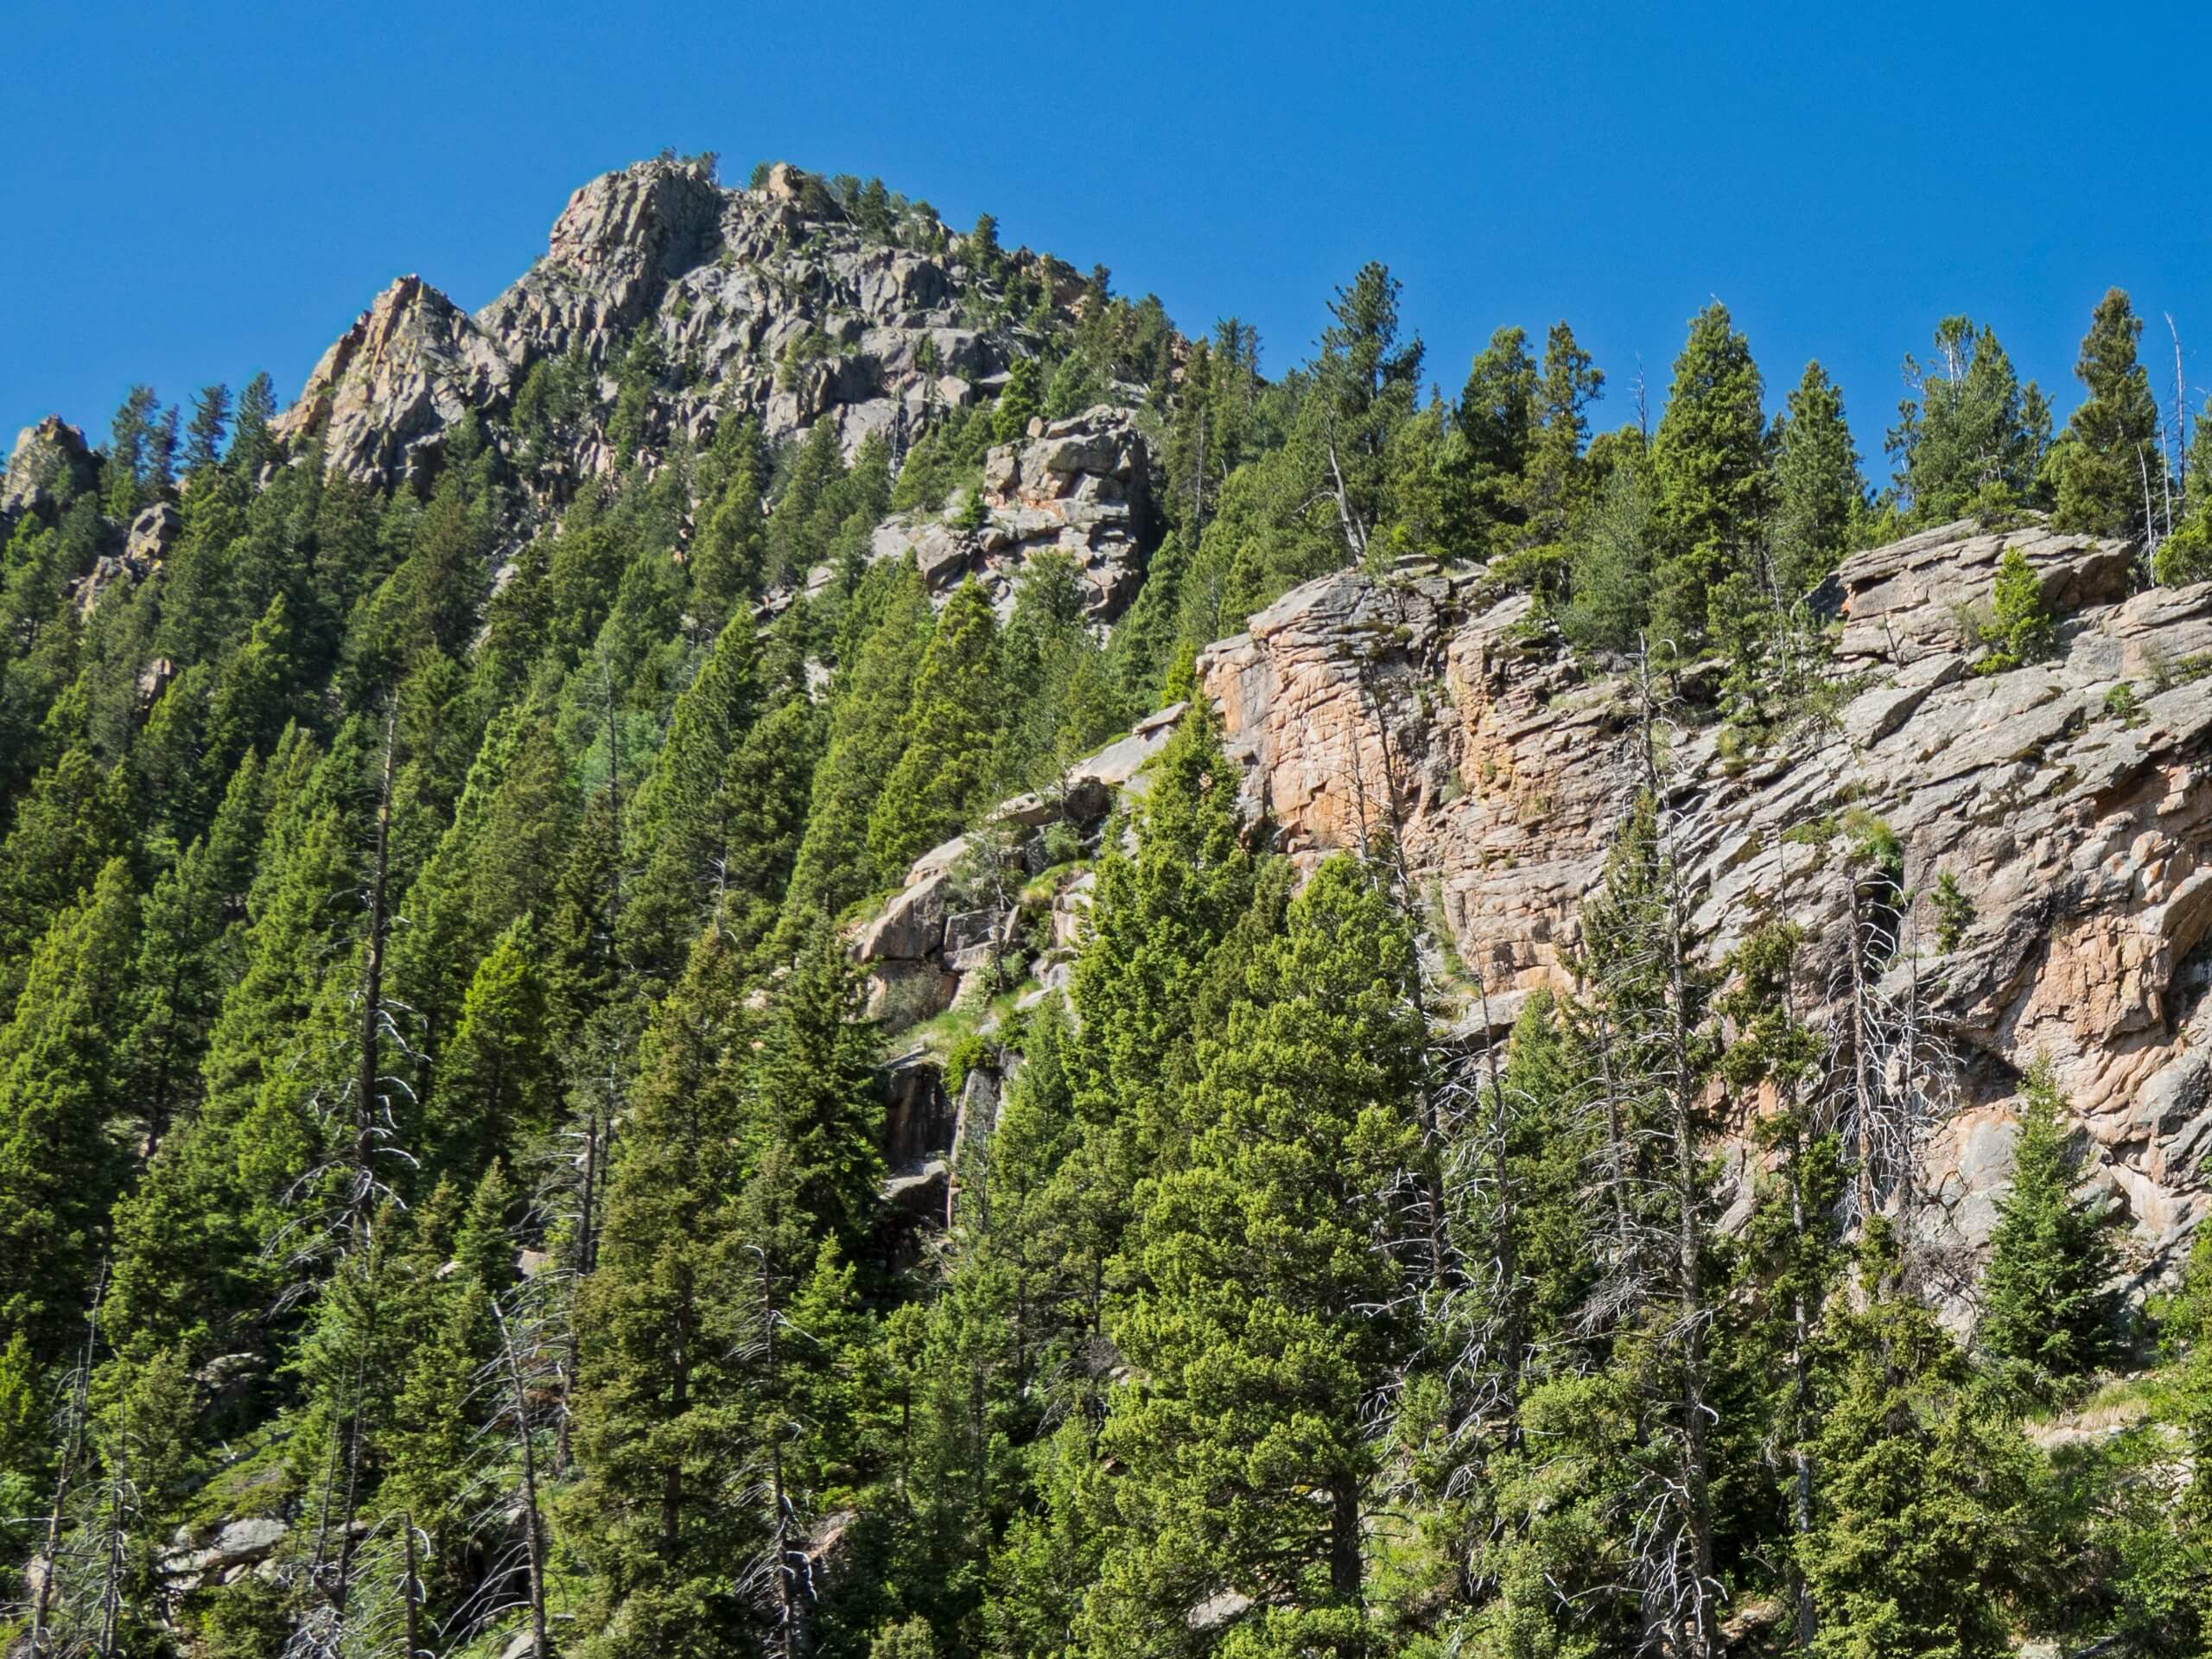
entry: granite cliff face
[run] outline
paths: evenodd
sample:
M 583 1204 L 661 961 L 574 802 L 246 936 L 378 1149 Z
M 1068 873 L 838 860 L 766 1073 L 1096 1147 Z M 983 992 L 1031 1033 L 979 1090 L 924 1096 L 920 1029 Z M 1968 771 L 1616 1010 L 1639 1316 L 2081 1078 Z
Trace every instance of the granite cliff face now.
M 1873 988 L 1896 1000 L 1916 994 L 1958 1058 L 1950 1112 L 1925 1149 L 1929 1176 L 1956 1243 L 1985 1240 L 2008 1173 L 2020 1075 L 2040 1057 L 2050 1060 L 2092 1145 L 2096 1176 L 2133 1224 L 2139 1267 L 2172 1266 L 2208 1197 L 2202 1165 L 2212 1122 L 2212 586 L 2137 592 L 2130 550 L 2031 525 L 2000 533 L 1961 523 L 1853 557 L 1840 573 L 1841 624 L 1828 675 L 1834 713 L 1765 753 L 1737 753 L 1715 721 L 1662 702 L 1674 830 L 1693 893 L 1698 952 L 1715 966 L 1761 922 L 1793 920 L 1808 938 L 1804 1006 L 1833 1011 L 1848 977 L 1853 917 L 1866 921 L 1865 875 L 1851 840 L 1871 830 L 1895 838 L 1903 882 Z M 1519 639 L 1526 599 L 1487 601 L 1481 572 L 1413 566 L 1376 582 L 1347 571 L 1295 589 L 1201 657 L 1198 673 L 1244 770 L 1249 816 L 1301 862 L 1394 830 L 1484 999 L 1459 1010 L 1465 1025 L 1503 1029 L 1536 987 L 1572 988 L 1580 902 L 1600 884 L 1610 844 L 1638 791 L 1640 702 L 1626 674 L 1593 677 Z M 2063 626 L 2055 659 L 2001 673 L 1979 673 L 1967 627 L 2007 546 L 2022 550 Z M 911 923 L 939 893 L 951 855 L 941 849 L 858 947 L 879 976 L 940 972 L 929 1007 L 962 995 L 959 961 Z M 1052 938 L 1079 931 L 1082 893 L 1062 895 Z M 1945 875 L 1967 903 L 1945 921 L 1936 894 Z
M 1715 965 L 1761 921 L 1795 921 L 1812 942 L 1805 998 L 1818 1007 L 1847 982 L 1853 906 L 1849 824 L 1885 826 L 1901 851 L 1904 894 L 1885 989 L 1917 988 L 1960 1058 L 1957 1109 L 1929 1147 L 1931 1177 L 1963 1242 L 1981 1241 L 2007 1171 L 2018 1078 L 2039 1057 L 2049 1058 L 2094 1146 L 2098 1170 L 2150 1255 L 2171 1255 L 2204 1202 L 2202 1157 L 2212 1124 L 2212 963 L 2197 950 L 2212 927 L 2212 873 L 2202 855 L 2212 791 L 2212 586 L 2135 593 L 2129 550 L 2031 527 L 1998 534 L 1957 524 L 1853 557 L 1840 572 L 1843 624 L 1830 673 L 1839 712 L 1764 754 L 1733 754 L 1713 722 L 1670 719 L 1669 779 L 1703 956 Z M 1377 585 L 1341 575 L 1294 591 L 1204 658 L 1200 674 L 1249 769 L 1249 788 L 1294 852 L 1309 855 L 1395 825 L 1501 1024 L 1534 987 L 1570 985 L 1579 901 L 1599 884 L 1611 840 L 1638 789 L 1637 703 L 1623 679 L 1586 683 L 1562 662 L 1525 658 L 1512 633 L 1524 601 L 1479 609 L 1463 579 L 1415 570 Z M 1999 555 L 2020 548 L 2063 625 L 2057 659 L 1998 674 L 1978 674 L 1964 619 L 1989 596 Z M 1947 874 L 1971 910 L 1945 926 L 1936 894 Z

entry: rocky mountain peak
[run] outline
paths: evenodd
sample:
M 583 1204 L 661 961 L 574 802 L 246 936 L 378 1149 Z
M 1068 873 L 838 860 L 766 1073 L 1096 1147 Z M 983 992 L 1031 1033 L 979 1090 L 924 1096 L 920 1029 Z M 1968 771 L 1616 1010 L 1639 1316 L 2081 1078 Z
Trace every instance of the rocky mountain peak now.
M 703 441 L 722 418 L 751 414 L 777 442 L 832 419 L 849 453 L 873 433 L 901 451 L 930 412 L 964 408 L 1041 343 L 1007 316 L 1003 287 L 1009 273 L 1041 274 L 1055 304 L 1073 318 L 1074 273 L 1022 251 L 982 269 L 924 208 L 870 232 L 854 222 L 813 176 L 779 162 L 754 189 L 718 184 L 708 161 L 659 158 L 601 175 L 578 189 L 553 224 L 545 253 L 518 281 L 471 317 L 418 276 L 402 277 L 378 297 L 320 362 L 278 430 L 290 438 L 322 437 L 327 464 L 378 486 L 422 480 L 456 423 L 474 413 L 502 449 L 518 447 L 516 398 L 533 371 L 563 366 L 587 377 L 588 409 L 553 437 L 562 479 L 608 474 L 617 460 L 605 427 L 622 374 L 648 382 L 646 459 L 680 436 Z
M 0 518 L 28 513 L 48 516 L 95 483 L 96 464 L 81 430 L 52 414 L 18 433 L 0 488 Z
M 515 376 L 515 363 L 451 299 L 411 273 L 386 288 L 328 350 L 310 373 L 298 399 L 273 425 L 277 436 L 294 442 L 321 438 L 327 464 L 356 477 L 389 485 L 413 476 L 427 459 L 433 461 L 448 429 L 471 411 L 489 409 L 505 397 Z

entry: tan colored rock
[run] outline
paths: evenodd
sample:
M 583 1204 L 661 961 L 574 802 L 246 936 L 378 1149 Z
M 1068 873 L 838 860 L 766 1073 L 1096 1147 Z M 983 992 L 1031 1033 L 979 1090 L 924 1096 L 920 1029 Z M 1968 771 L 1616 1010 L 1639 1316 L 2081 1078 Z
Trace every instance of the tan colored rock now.
M 1963 520 L 1850 556 L 1837 571 L 1844 598 L 1845 627 L 1838 652 L 1839 660 L 1874 659 L 1901 665 L 1927 652 L 1965 650 L 1964 626 L 1974 607 L 1990 601 L 1998 562 L 2006 550 L 2018 550 L 2038 577 L 2045 605 L 2056 613 L 2069 613 L 2122 600 L 2133 586 L 2133 553 L 2128 546 L 2051 531 L 2038 522 L 2005 531 L 1985 531 L 1973 520 Z
M 1999 534 L 1958 525 L 1855 556 L 1844 566 L 1845 625 L 1835 670 L 1855 685 L 1834 728 L 1793 735 L 1770 756 L 1727 760 L 1711 725 L 1671 728 L 1672 780 L 1700 953 L 1718 963 L 1764 918 L 1791 918 L 1811 939 L 1805 995 L 1816 1005 L 1843 966 L 1848 899 L 1837 845 L 1818 832 L 1856 809 L 1886 821 L 1903 843 L 1910 910 L 1896 973 L 1932 985 L 1936 1020 L 1966 1053 L 1959 1118 L 1928 1148 L 1932 1176 L 1965 1243 L 1985 1237 L 2010 1160 L 2012 1077 L 2047 1057 L 2097 1150 L 2098 1179 L 2127 1209 L 2145 1250 L 2171 1250 L 2206 1201 L 2199 1152 L 2212 1141 L 2212 973 L 2192 966 L 2212 925 L 2212 590 L 2128 594 L 2130 550 L 2029 524 Z M 1418 568 L 1376 583 L 1346 572 L 1295 590 L 1200 658 L 1200 677 L 1248 772 L 1247 791 L 1301 863 L 1395 829 L 1501 1026 L 1535 987 L 1572 985 L 1580 903 L 1601 882 L 1607 850 L 1637 791 L 1630 707 L 1619 682 L 1587 683 L 1550 652 L 1522 644 L 1522 599 L 1482 611 L 1474 579 Z M 2064 621 L 2065 657 L 2002 675 L 1975 675 L 1956 608 L 1984 597 L 2005 546 L 2020 546 Z M 1975 911 L 1960 950 L 1938 957 L 1929 893 L 1948 872 Z M 2106 701 L 2125 682 L 2139 703 L 2131 719 Z

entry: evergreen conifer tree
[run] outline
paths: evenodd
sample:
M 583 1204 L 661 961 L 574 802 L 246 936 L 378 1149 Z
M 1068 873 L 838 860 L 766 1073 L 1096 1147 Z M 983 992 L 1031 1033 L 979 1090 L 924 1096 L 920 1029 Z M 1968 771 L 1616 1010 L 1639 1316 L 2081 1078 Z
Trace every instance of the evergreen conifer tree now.
M 868 826 L 873 868 L 887 880 L 895 880 L 918 855 L 953 836 L 977 807 L 990 775 L 990 756 L 1003 713 L 998 668 L 999 630 L 988 598 L 972 577 L 955 591 L 942 613 L 916 673 L 911 702 L 902 721 L 902 753 L 880 789 Z
M 1189 1643 L 1192 1609 L 1229 1602 L 1251 1651 L 1363 1654 L 1370 1649 L 1365 1592 L 1379 1454 L 1364 1426 L 1364 1408 L 1405 1354 L 1412 1335 L 1392 1313 L 1403 1265 L 1389 1248 L 1401 1229 L 1394 1192 L 1422 1155 L 1409 1098 L 1424 1034 L 1412 1001 L 1414 950 L 1394 907 L 1360 866 L 1342 856 L 1325 863 L 1290 908 L 1286 935 L 1260 950 L 1219 1033 L 1204 1040 L 1191 1113 L 1198 1128 L 1185 1162 L 1146 1184 L 1131 1243 L 1147 1287 L 1112 1323 L 1117 1344 L 1141 1379 L 1117 1390 L 1101 1447 L 1128 1469 L 1112 1491 L 1117 1531 L 1084 1618 L 1095 1645 L 1130 1654 L 1180 1652 Z
M 2137 351 L 2143 325 L 2123 290 L 2114 288 L 2099 301 L 2075 370 L 2088 394 L 2070 421 L 2053 457 L 2058 475 L 2055 519 L 2060 525 L 2121 538 L 2145 531 L 2152 505 L 2164 490 L 2165 459 L 2159 442 L 2161 419 Z
M 41 1359 L 55 1358 L 79 1328 L 126 1163 L 114 1118 L 126 1109 L 114 1035 L 127 1000 L 138 923 L 138 902 L 122 861 L 109 862 L 83 899 L 58 916 L 32 957 L 13 1016 L 0 1033 L 0 1328 L 26 1337 Z
M 2033 1519 L 2034 1477 L 2030 1448 L 1970 1386 L 1963 1357 L 1929 1312 L 1900 1288 L 1895 1245 L 1883 1219 L 1871 1219 L 1859 1249 L 1863 1306 L 1839 1317 L 1815 1455 L 1821 1474 L 1819 1518 L 1802 1542 L 1802 1567 L 1818 1622 L 1809 1651 L 1823 1659 L 1876 1655 L 1942 1655 L 1974 1659 L 2009 1650 L 2002 1592 L 2012 1564 L 2024 1558 Z
M 1652 622 L 1659 643 L 1672 653 L 1694 654 L 1719 619 L 1708 614 L 1710 598 L 1732 573 L 1749 569 L 1752 545 L 1764 518 L 1768 482 L 1761 378 L 1746 340 L 1717 300 L 1692 320 L 1688 340 L 1677 360 L 1667 408 L 1652 442 L 1650 454 L 1666 543 L 1656 572 Z
M 1771 561 L 1779 603 L 1791 607 L 1834 569 L 1851 544 L 1865 508 L 1865 489 L 1840 390 L 1817 362 L 1810 362 L 1789 398 L 1776 456 Z
M 2035 1379 L 2070 1379 L 2093 1370 L 2113 1349 L 2116 1309 L 2108 1283 L 2116 1264 L 2109 1236 L 2109 1220 L 2101 1204 L 2075 1196 L 2082 1164 L 2060 1120 L 2063 1102 L 2046 1063 L 2038 1063 L 2024 1078 L 2011 1188 L 2001 1202 L 1981 1282 L 1976 1344 L 1991 1356 L 2024 1366 Z

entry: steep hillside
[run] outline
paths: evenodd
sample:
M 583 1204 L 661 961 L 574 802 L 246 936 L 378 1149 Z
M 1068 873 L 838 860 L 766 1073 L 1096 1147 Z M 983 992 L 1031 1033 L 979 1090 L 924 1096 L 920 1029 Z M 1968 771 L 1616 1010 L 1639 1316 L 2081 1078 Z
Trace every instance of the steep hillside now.
M 100 445 L 55 416 L 16 441 L 0 510 L 0 1653 L 64 1655 L 1124 1659 L 1580 1655 L 2194 1653 L 2211 1631 L 2212 1234 L 2199 1230 L 2212 1099 L 2212 418 L 2183 447 L 2149 392 L 2125 295 L 2099 306 L 2066 430 L 1985 328 L 1947 319 L 1877 492 L 1818 364 L 1770 414 L 1751 346 L 1717 302 L 1694 317 L 1659 416 L 1593 431 L 1605 379 L 1567 327 L 1500 330 L 1445 398 L 1379 264 L 1337 290 L 1315 354 L 1269 380 L 1241 321 L 1185 337 L 1159 307 L 861 180 L 663 156 L 586 184 L 529 272 L 474 316 L 413 275 L 379 293 L 281 410 L 267 376 L 172 407 L 136 388 Z

